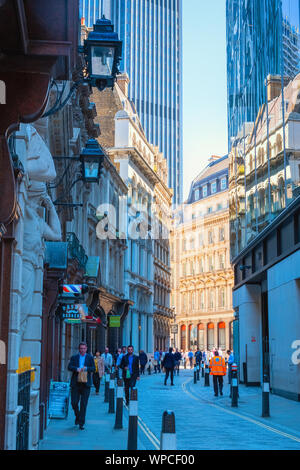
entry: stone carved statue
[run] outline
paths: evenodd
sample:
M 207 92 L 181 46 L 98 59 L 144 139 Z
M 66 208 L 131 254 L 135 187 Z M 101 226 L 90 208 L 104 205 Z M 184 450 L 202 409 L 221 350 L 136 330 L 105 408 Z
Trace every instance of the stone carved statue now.
M 53 180 L 56 176 L 55 168 L 51 154 L 45 143 L 33 126 L 27 126 L 26 130 L 27 138 L 27 154 L 26 167 L 29 180 L 29 184 L 27 194 L 27 202 L 25 208 L 24 221 L 23 255 L 22 278 L 21 328 L 22 336 L 26 335 L 26 331 L 28 315 L 36 315 L 41 314 L 41 298 L 34 304 L 34 292 L 41 292 L 42 288 L 42 276 L 37 276 L 38 270 L 42 273 L 43 266 L 44 240 L 53 241 L 57 241 L 61 240 L 61 228 L 59 219 L 54 206 L 47 192 L 45 183 Z M 45 219 L 45 209 L 48 209 L 48 223 Z

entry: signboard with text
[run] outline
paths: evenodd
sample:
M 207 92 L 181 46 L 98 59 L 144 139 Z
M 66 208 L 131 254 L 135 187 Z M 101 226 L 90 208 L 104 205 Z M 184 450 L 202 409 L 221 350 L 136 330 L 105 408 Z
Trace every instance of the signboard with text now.
M 85 319 L 88 314 L 88 309 L 86 305 L 84 304 L 64 304 L 66 305 L 62 305 L 62 317 L 65 322 L 74 324 L 75 323 L 81 323 L 81 321 L 85 320 Z
M 109 327 L 120 327 L 120 318 L 122 317 L 118 316 L 109 316 Z

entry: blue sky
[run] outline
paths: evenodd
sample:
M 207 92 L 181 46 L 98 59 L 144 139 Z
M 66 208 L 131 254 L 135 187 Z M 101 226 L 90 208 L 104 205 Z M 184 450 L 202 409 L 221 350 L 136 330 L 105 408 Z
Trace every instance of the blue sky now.
M 192 181 L 206 164 L 210 155 L 227 155 L 227 95 L 226 72 L 226 19 L 225 0 L 183 0 L 183 131 L 184 143 L 183 148 L 184 170 L 184 198 L 186 198 Z

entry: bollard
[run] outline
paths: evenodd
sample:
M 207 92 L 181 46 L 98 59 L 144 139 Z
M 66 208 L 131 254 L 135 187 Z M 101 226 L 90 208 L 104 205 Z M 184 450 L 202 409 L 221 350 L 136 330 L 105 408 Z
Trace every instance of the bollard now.
M 104 402 L 107 403 L 109 402 L 109 387 L 110 379 L 110 375 L 111 374 L 107 373 L 105 375 L 105 389 L 104 398 Z
M 262 417 L 270 417 L 269 397 L 270 388 L 268 375 L 265 373 L 263 377 L 263 381 L 262 400 Z
M 237 368 L 237 364 L 233 363 L 235 364 L 232 364 L 231 386 L 231 396 L 232 400 L 231 407 L 238 407 L 238 385 Z
M 151 375 L 151 360 L 149 360 L 148 371 L 148 375 Z
M 160 450 L 176 450 L 176 440 L 175 421 L 175 417 L 174 412 L 170 411 L 166 411 L 163 413 L 162 422 L 162 429 L 160 443 Z
M 200 379 L 200 363 L 198 363 L 197 366 L 197 381 L 201 380 Z
M 122 379 L 118 379 L 117 384 L 117 392 L 116 409 L 116 413 L 115 424 L 114 429 L 122 429 L 123 427 L 123 381 Z
M 209 379 L 209 373 L 210 373 L 209 369 L 209 365 L 207 364 L 205 364 L 205 381 L 204 386 L 210 386 Z
M 194 384 L 198 383 L 197 382 L 197 368 L 195 365 L 194 370 Z
M 135 388 L 131 389 L 131 390 L 129 406 L 129 413 L 128 436 L 128 441 L 127 450 L 137 450 L 137 442 L 138 420 L 138 407 L 137 394 L 137 390 L 138 389 Z
M 115 412 L 114 393 L 115 389 L 115 374 L 113 373 L 110 374 L 109 389 L 109 408 L 108 413 L 110 413 L 111 414 Z
M 201 364 L 202 374 L 201 375 L 203 379 L 204 377 L 204 361 L 202 361 Z

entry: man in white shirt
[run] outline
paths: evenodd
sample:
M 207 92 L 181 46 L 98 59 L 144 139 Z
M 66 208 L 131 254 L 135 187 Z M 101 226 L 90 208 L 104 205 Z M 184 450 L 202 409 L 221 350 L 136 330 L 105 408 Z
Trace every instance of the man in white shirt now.
M 109 352 L 109 348 L 107 347 L 106 347 L 104 352 L 101 357 L 102 357 L 104 361 L 105 371 L 106 373 L 110 373 L 111 371 L 113 360 L 112 361 L 112 356 Z

